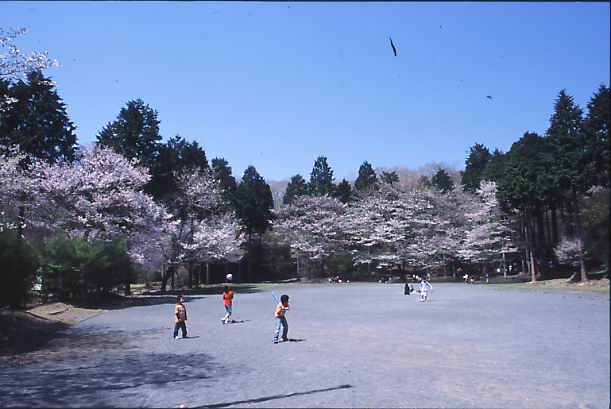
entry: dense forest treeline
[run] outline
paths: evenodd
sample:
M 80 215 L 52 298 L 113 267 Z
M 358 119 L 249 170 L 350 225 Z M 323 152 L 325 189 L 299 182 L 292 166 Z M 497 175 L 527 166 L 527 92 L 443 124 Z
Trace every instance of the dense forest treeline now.
M 157 111 L 140 99 L 128 101 L 116 117 L 101 128 L 94 146 L 78 147 L 75 128 L 51 79 L 38 70 L 29 71 L 24 79 L 0 79 L 0 143 L 2 147 L 0 178 L 4 187 L 0 196 L 0 227 L 2 279 L 2 304 L 18 305 L 34 282 L 49 294 L 70 298 L 133 283 L 139 271 L 147 281 L 158 271 L 164 290 L 181 268 L 187 270 L 189 286 L 211 281 L 210 272 L 219 266 L 238 270 L 238 280 L 248 281 L 287 277 L 307 271 L 310 276 L 353 271 L 382 271 L 411 268 L 447 273 L 460 268 L 488 269 L 498 265 L 502 253 L 535 278 L 577 272 L 574 279 L 587 280 L 587 269 L 608 269 L 609 163 L 609 86 L 601 85 L 594 93 L 584 112 L 564 89 L 557 95 L 549 127 L 543 136 L 527 131 L 505 153 L 477 143 L 471 147 L 462 172 L 440 167 L 434 174 L 408 178 L 394 171 L 377 172 L 368 161 L 362 162 L 356 180 L 336 182 L 326 156 L 316 158 L 308 180 L 302 174 L 293 175 L 276 207 L 269 183 L 250 165 L 238 180 L 225 157 L 209 160 L 203 147 L 178 135 L 163 141 Z

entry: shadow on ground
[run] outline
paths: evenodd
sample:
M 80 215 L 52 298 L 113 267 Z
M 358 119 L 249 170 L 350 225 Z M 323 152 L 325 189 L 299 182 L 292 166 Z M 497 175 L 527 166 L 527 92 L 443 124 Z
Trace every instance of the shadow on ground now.
M 343 385 L 321 389 L 317 389 L 304 392 L 297 392 L 285 394 L 281 394 L 263 397 L 237 401 L 219 403 L 203 406 L 201 408 L 219 408 L 232 406 L 237 405 L 241 405 L 253 403 L 257 403 L 280 399 L 288 398 L 296 396 L 307 395 L 324 392 L 337 390 L 342 389 L 348 389 L 354 387 L 348 384 Z
M 61 331 L 70 327 L 66 324 L 49 320 L 27 312 L 15 311 L 17 312 L 5 313 L 0 314 L 0 359 L 4 356 L 15 354 L 23 354 L 43 347 L 52 340 L 58 337 Z
M 141 295 L 171 295 L 176 296 L 180 294 L 187 296 L 192 295 L 221 295 L 225 284 L 215 284 L 215 285 L 204 287 L 199 287 L 187 289 L 181 289 L 167 290 L 164 292 L 160 290 L 143 291 Z M 263 290 L 255 285 L 230 285 L 229 286 L 234 293 L 246 293 L 246 294 L 262 292 Z
M 88 407 L 133 406 L 133 399 L 142 399 L 142 391 L 129 389 L 143 387 L 152 391 L 167 387 L 169 391 L 176 381 L 200 381 L 225 372 L 208 354 L 189 354 L 188 359 L 172 353 L 152 353 L 133 346 L 137 340 L 161 329 L 132 332 L 116 331 L 91 333 L 74 331 L 55 340 L 46 350 L 11 359 L 5 359 L 0 377 L 0 406 Z

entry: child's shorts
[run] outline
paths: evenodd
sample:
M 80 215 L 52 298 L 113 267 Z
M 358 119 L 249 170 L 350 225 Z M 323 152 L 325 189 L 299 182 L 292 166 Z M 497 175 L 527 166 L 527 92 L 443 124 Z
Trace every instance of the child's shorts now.
M 232 312 L 232 306 L 225 306 L 225 309 L 228 314 L 231 314 Z

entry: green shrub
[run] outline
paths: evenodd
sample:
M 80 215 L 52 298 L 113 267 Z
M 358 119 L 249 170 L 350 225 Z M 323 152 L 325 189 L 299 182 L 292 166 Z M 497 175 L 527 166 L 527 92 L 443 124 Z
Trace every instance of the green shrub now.
M 107 292 L 117 285 L 134 281 L 134 272 L 123 241 L 104 242 L 98 241 L 88 241 L 78 238 L 72 239 L 59 235 L 51 239 L 45 247 L 44 252 L 45 257 L 44 264 L 43 289 L 46 294 L 55 294 L 62 300 L 82 298 L 92 293 L 102 293 Z
M 23 305 L 27 298 L 28 289 L 31 289 L 36 277 L 36 272 L 39 267 L 39 260 L 37 255 L 29 243 L 24 239 L 18 239 L 16 232 L 12 231 L 4 231 L 0 233 L 0 306 L 8 306 L 15 308 Z

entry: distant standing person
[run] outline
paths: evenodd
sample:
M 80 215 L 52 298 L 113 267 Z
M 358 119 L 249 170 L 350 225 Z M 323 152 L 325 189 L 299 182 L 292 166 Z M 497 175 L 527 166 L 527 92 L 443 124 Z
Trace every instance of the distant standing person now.
M 222 324 L 229 322 L 229 320 L 232 314 L 232 302 L 234 295 L 232 291 L 230 290 L 228 286 L 224 286 L 224 290 L 222 295 L 224 307 L 226 312 L 226 314 L 222 319 Z
M 187 338 L 187 327 L 186 329 L 187 313 L 186 308 L 184 304 L 184 298 L 181 294 L 178 297 L 178 302 L 175 307 L 175 321 L 174 334 L 173 332 L 174 339 L 179 339 L 178 334 L 179 327 L 182 332 L 182 339 Z
M 428 291 L 433 289 L 431 285 L 426 278 L 423 278 L 420 285 L 421 298 L 420 302 L 427 302 L 428 292 Z
M 289 296 L 285 294 L 280 297 L 280 303 L 277 304 L 275 311 L 275 324 L 274 343 L 277 344 L 278 342 L 280 331 L 280 327 L 283 326 L 282 341 L 284 342 L 288 341 L 288 324 L 285 315 L 286 311 L 289 310 Z

